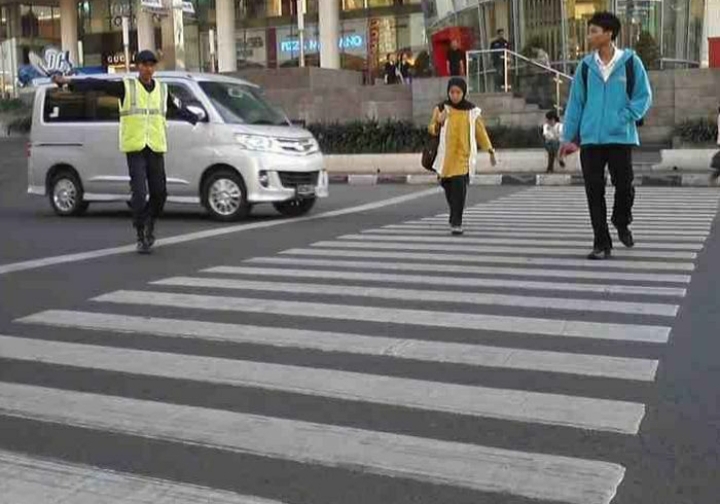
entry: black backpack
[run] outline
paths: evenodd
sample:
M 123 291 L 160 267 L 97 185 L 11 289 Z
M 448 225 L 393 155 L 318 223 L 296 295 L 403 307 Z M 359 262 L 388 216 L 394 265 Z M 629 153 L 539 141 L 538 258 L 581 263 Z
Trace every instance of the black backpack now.
M 627 60 L 625 64 L 626 78 L 626 92 L 629 99 L 631 100 L 635 84 L 635 78 L 634 63 L 635 55 Z M 587 96 L 588 84 L 588 80 L 589 66 L 584 61 L 581 68 L 581 73 Z M 644 118 L 636 122 L 637 127 L 642 127 L 644 124 Z

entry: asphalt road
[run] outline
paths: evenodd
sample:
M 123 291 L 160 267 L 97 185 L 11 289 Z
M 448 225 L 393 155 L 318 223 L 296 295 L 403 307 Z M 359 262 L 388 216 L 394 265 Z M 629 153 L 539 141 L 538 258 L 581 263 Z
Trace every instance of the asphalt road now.
M 150 257 L 120 251 L 0 274 L 0 504 L 128 502 L 262 502 L 242 495 L 290 504 L 521 503 L 535 502 L 706 504 L 720 496 L 719 308 L 716 282 L 720 277 L 720 238 L 715 230 L 717 193 L 704 189 L 639 188 L 635 229 L 639 246 L 602 264 L 584 262 L 588 242 L 582 192 L 577 188 L 471 188 L 467 236 L 452 239 L 444 234 L 444 198 L 421 188 L 403 186 L 337 187 L 309 218 L 281 224 L 271 211 L 257 211 L 249 221 L 233 227 L 214 223 L 193 209 L 170 207 L 159 227 L 161 237 L 186 236 L 188 241 L 160 246 Z M 85 218 L 62 219 L 53 216 L 46 201 L 25 196 L 22 145 L 0 142 L 0 266 L 132 244 L 129 214 L 122 206 L 93 206 Z

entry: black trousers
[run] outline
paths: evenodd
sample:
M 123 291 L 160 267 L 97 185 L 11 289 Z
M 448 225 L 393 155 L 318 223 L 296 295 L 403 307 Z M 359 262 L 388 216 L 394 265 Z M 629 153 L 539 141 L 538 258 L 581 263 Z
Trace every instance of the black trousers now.
M 443 187 L 450 212 L 449 222 L 451 226 L 462 226 L 463 214 L 465 206 L 467 193 L 467 189 L 469 182 L 469 175 L 458 176 L 445 178 L 441 178 L 441 186 Z
M 547 171 L 551 173 L 554 169 L 555 161 L 557 157 L 560 145 L 559 141 L 545 141 L 545 148 L 548 154 L 548 160 Z
M 167 197 L 166 182 L 166 176 L 164 166 L 164 155 L 160 153 L 155 153 L 147 147 L 141 151 L 126 154 L 130 178 L 131 196 L 131 204 L 133 215 L 133 225 L 137 228 L 143 227 L 146 222 L 155 220 L 161 213 Z
M 614 206 L 611 220 L 614 226 L 619 229 L 627 228 L 632 222 L 632 210 L 635 194 L 633 183 L 632 146 L 628 145 L 598 145 L 582 147 L 581 152 L 581 162 L 589 210 L 594 233 L 594 247 L 605 250 L 612 248 L 612 241 L 609 232 L 607 221 L 607 210 L 605 198 L 605 166 L 607 165 L 615 191 Z

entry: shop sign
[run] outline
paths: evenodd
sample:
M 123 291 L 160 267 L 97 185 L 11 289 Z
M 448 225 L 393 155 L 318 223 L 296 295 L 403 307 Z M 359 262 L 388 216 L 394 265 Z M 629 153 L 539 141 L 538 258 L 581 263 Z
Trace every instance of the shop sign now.
M 359 34 L 345 35 L 339 39 L 338 46 L 342 49 L 346 50 L 361 49 L 365 48 L 365 40 L 363 36 Z M 280 43 L 280 51 L 284 53 L 298 53 L 300 49 L 300 44 L 299 39 L 286 39 Z M 320 45 L 318 39 L 306 39 L 304 44 L 306 52 L 318 52 Z
M 53 46 L 48 46 L 43 51 L 41 56 L 34 52 L 30 52 L 29 56 L 29 60 L 32 66 L 42 74 L 47 75 L 58 74 L 69 74 L 73 68 L 72 62 L 70 61 L 69 52 L 61 50 Z

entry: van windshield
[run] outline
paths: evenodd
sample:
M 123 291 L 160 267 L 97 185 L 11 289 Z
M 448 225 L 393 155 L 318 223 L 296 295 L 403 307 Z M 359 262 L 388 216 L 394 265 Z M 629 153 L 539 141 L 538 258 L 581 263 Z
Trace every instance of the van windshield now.
M 289 122 L 285 116 L 266 102 L 257 89 L 252 86 L 223 82 L 206 81 L 199 83 L 202 88 L 226 123 L 235 124 L 241 123 L 246 124 L 288 126 Z

